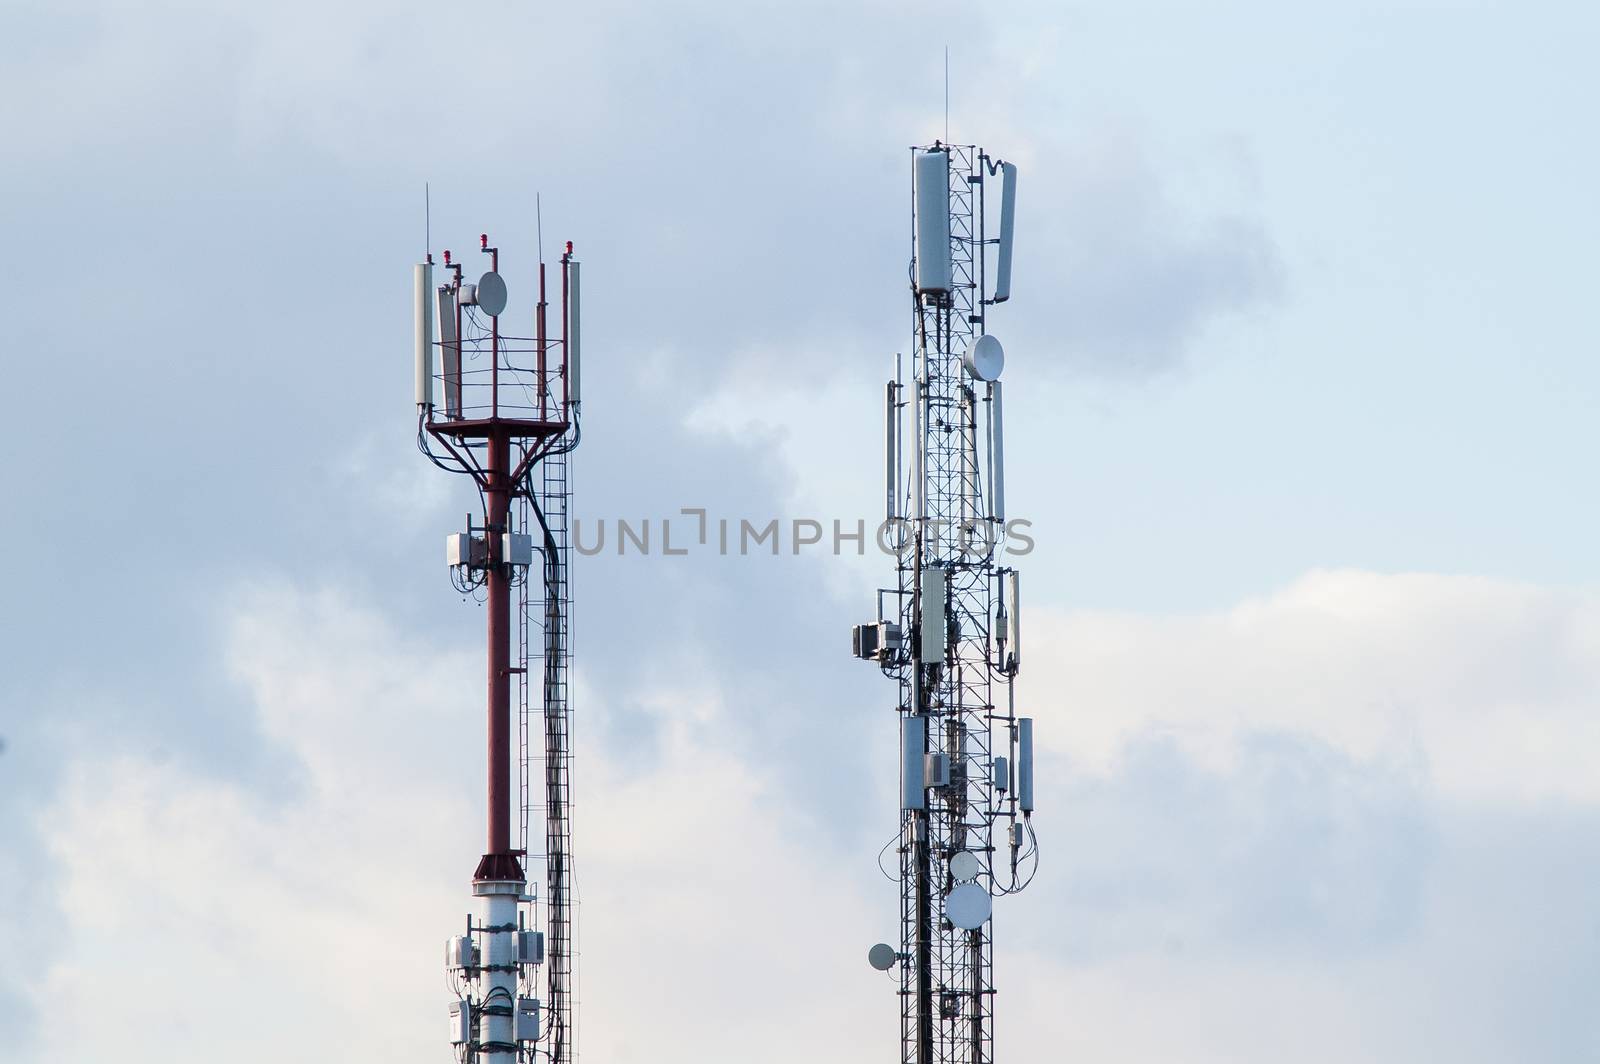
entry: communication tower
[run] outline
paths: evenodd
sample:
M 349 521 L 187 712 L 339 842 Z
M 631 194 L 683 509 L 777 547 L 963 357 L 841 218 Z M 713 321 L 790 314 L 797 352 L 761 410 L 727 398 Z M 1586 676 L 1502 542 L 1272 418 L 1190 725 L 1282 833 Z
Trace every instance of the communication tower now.
M 1010 297 L 1017 168 L 973 146 L 937 143 L 912 149 L 913 253 L 910 273 L 913 337 L 909 368 L 898 354 L 885 399 L 886 534 L 898 555 L 896 585 L 878 590 L 878 621 L 853 629 L 853 653 L 876 664 L 897 683 L 900 742 L 900 830 L 890 845 L 898 847 L 901 924 L 900 946 L 880 944 L 869 950 L 869 964 L 880 970 L 899 969 L 903 1064 L 991 1064 L 994 1044 L 993 900 L 1024 889 L 1037 867 L 1038 849 L 1030 818 L 1034 807 L 1032 719 L 1017 716 L 1013 685 L 1021 662 L 1019 573 L 1002 563 L 1007 543 L 1001 381 L 1005 352 L 987 327 L 990 311 Z M 997 213 L 998 234 L 990 238 L 985 222 Z M 995 183 L 1000 187 L 997 207 L 986 202 Z
M 487 844 L 471 881 L 481 909 L 446 946 L 446 966 L 455 997 L 449 1004 L 449 1041 L 462 1064 L 521 1064 L 543 1056 L 552 1064 L 570 1064 L 575 1054 L 573 965 L 575 925 L 571 836 L 570 574 L 569 555 L 570 454 L 579 442 L 580 380 L 579 266 L 569 241 L 559 263 L 561 336 L 549 335 L 545 264 L 540 261 L 531 336 L 511 336 L 500 329 L 509 294 L 499 272 L 499 251 L 484 234 L 478 243 L 489 269 L 471 281 L 466 266 L 446 251 L 438 285 L 432 254 L 415 267 L 415 382 L 419 448 L 437 467 L 471 478 L 482 505 L 445 544 L 452 582 L 463 593 L 482 597 L 487 614 Z M 513 796 L 511 776 L 515 740 L 519 790 Z M 512 828 L 513 801 L 519 811 L 519 835 Z

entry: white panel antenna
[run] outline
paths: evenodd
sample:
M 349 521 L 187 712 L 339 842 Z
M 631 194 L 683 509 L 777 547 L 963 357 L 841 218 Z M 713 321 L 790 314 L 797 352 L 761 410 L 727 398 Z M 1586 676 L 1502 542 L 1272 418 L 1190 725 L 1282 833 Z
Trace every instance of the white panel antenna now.
M 925 780 L 926 720 L 922 717 L 907 717 L 902 720 L 901 738 L 902 752 L 902 809 L 919 810 L 926 807 Z
M 1025 813 L 1032 813 L 1034 805 L 1033 722 L 1031 718 L 1019 718 L 1017 722 L 1018 728 L 1017 770 L 1017 793 L 1019 808 Z
M 434 328 L 433 322 L 432 263 L 421 263 L 414 266 L 415 401 L 417 406 L 427 408 L 433 405 L 432 383 Z
M 920 295 L 944 295 L 950 291 L 952 279 L 949 204 L 949 153 L 939 148 L 917 154 L 915 170 L 916 256 L 916 288 Z
M 1002 162 L 1002 195 L 996 278 L 993 299 L 995 303 L 1005 302 L 1010 298 L 1017 173 L 1016 165 Z
M 568 258 L 568 323 L 569 335 L 566 340 L 567 346 L 570 399 L 575 404 L 581 401 L 580 282 L 580 264 L 578 260 Z
M 437 292 L 438 319 L 445 400 L 446 417 L 457 418 L 462 415 L 461 348 L 457 331 L 457 309 L 455 295 L 456 290 L 451 286 L 441 286 Z
M 1007 634 L 1011 657 L 1010 671 L 1014 673 L 1021 664 L 1020 613 L 1020 573 L 1014 569 L 1007 572 L 1007 582 L 1005 599 L 1009 608 Z
M 941 568 L 928 568 L 923 571 L 920 596 L 921 613 L 920 628 L 921 659 L 930 662 L 942 662 L 946 655 L 947 643 L 946 604 L 946 584 L 945 571 Z

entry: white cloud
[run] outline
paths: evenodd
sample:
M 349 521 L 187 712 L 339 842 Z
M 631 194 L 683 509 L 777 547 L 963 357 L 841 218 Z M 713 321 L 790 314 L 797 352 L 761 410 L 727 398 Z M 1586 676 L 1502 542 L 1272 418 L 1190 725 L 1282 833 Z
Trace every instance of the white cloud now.
M 1597 754 L 1580 700 L 1599 660 L 1593 597 L 1481 580 L 1346 572 L 1313 574 L 1279 594 L 1212 617 L 1171 618 L 1031 613 L 1028 698 L 1041 706 L 1043 872 L 1032 890 L 999 909 L 1001 1046 L 1010 1053 L 1063 1047 L 1124 1060 L 1410 1060 L 1439 1044 L 1481 1061 L 1521 1036 L 1531 1059 L 1559 1060 L 1586 1035 L 1537 1033 L 1575 1015 L 1533 978 L 1517 995 L 1461 973 L 1475 948 L 1493 965 L 1584 980 L 1582 887 L 1600 852 L 1572 850 L 1569 817 L 1592 821 L 1593 792 L 1572 765 Z M 197 1059 L 223 1045 L 241 1062 L 339 1053 L 352 1059 L 438 1061 L 445 991 L 436 944 L 460 922 L 478 842 L 479 671 L 472 655 L 441 654 L 344 596 L 273 587 L 240 594 L 229 637 L 229 665 L 253 695 L 262 734 L 298 767 L 285 793 L 269 799 L 232 780 L 84 746 L 56 806 L 47 811 L 69 932 L 35 1002 L 41 1031 L 75 1030 L 50 1059 L 92 1059 L 116 1043 L 129 1061 Z M 612 1060 L 813 1059 L 822 1039 L 838 1059 L 878 1060 L 896 1038 L 893 986 L 865 968 L 862 947 L 893 932 L 894 890 L 871 870 L 871 854 L 822 835 L 803 815 L 808 801 L 766 763 L 786 750 L 754 748 L 713 674 L 652 676 L 647 711 L 659 729 L 646 757 L 584 745 L 578 771 L 584 1047 Z M 581 736 L 605 732 L 613 709 L 580 683 Z M 867 795 L 872 788 L 818 764 L 816 786 Z M 1569 737 L 1559 754 L 1518 731 Z M 881 801 L 857 797 L 864 816 L 894 817 Z
M 440 945 L 473 904 L 467 886 L 480 847 L 481 670 L 469 656 L 441 654 L 339 594 L 275 587 L 242 593 L 230 622 L 228 664 L 253 697 L 263 739 L 282 746 L 297 770 L 287 797 L 265 798 L 224 776 L 202 777 L 171 762 L 118 755 L 85 743 L 55 806 L 45 812 L 70 934 L 40 986 L 35 1015 L 51 1060 L 98 1060 L 110 1043 L 124 1048 L 123 1059 L 168 1062 L 214 1056 L 218 1045 L 239 1061 L 341 1057 L 389 1061 L 440 1061 L 446 995 Z M 728 1059 L 801 1012 L 870 1030 L 873 1016 L 832 988 L 866 970 L 859 960 L 877 930 L 849 882 L 859 877 L 792 809 L 793 795 L 774 792 L 773 776 L 726 741 L 727 712 L 715 684 L 657 676 L 648 708 L 663 724 L 648 764 L 588 745 L 577 768 L 583 1043 L 590 1054 L 616 1060 L 658 1060 L 663 1037 Z M 580 731 L 602 732 L 607 708 L 579 681 Z M 767 1060 L 810 1060 L 811 1049 L 799 1041 L 775 1047 Z M 71 1027 L 73 1039 L 58 1042 L 50 1033 Z M 785 923 L 803 913 L 803 934 Z
M 1213 767 L 1227 768 L 1239 737 L 1251 732 L 1283 732 L 1314 738 L 1361 760 L 1415 751 L 1437 791 L 1450 798 L 1525 801 L 1556 798 L 1592 803 L 1600 799 L 1593 763 L 1600 754 L 1600 717 L 1593 712 L 1593 692 L 1600 688 L 1600 596 L 1465 576 L 1328 571 L 1312 573 L 1280 592 L 1216 614 L 1180 617 L 1030 609 L 1025 636 L 1030 651 L 1019 692 L 1040 719 L 1040 742 L 1078 766 L 1111 772 L 1129 739 L 1159 731 Z
M 108 1045 L 123 1045 L 151 1060 L 201 1059 L 224 1045 L 231 1060 L 269 1060 L 335 1051 L 404 1060 L 424 1030 L 436 1033 L 442 978 L 436 945 L 458 922 L 460 883 L 470 876 L 478 817 L 467 796 L 473 728 L 470 662 L 408 642 L 374 616 L 327 593 L 300 595 L 276 588 L 241 594 L 229 637 L 229 666 L 254 697 L 262 739 L 282 746 L 297 770 L 284 798 L 266 799 L 229 778 L 225 768 L 205 778 L 166 762 L 115 754 L 88 742 L 68 770 L 59 805 L 45 815 L 70 929 L 62 956 L 48 971 L 39 1005 L 39 1029 L 54 1059 L 100 1059 Z M 50 1033 L 69 1028 L 74 1037 L 60 1042 Z

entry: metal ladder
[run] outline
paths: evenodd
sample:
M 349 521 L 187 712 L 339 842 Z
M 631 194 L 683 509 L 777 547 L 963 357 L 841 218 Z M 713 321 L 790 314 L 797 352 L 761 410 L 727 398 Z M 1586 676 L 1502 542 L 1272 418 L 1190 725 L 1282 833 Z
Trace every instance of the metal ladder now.
M 569 454 L 554 451 L 541 459 L 535 474 L 535 497 L 549 531 L 549 546 L 529 505 L 523 503 L 524 526 L 539 546 L 540 566 L 521 587 L 519 620 L 521 796 L 523 846 L 535 866 L 542 860 L 545 872 L 546 956 L 545 1036 L 540 1051 L 553 1064 L 571 1064 L 576 1058 L 576 1029 L 573 1017 L 574 930 L 571 829 L 571 709 L 569 691 L 571 596 L 570 569 Z M 535 739 L 531 699 L 537 675 L 543 741 Z M 544 824 L 543 852 L 532 845 L 533 824 L 540 819 Z M 530 667 L 530 652 L 536 631 L 540 654 L 537 669 Z

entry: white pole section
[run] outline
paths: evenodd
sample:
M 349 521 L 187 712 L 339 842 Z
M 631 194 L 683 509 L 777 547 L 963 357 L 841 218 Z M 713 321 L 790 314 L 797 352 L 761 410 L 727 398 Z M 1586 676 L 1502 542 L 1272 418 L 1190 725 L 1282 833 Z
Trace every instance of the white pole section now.
M 885 427 L 886 499 L 886 521 L 893 521 L 896 515 L 897 473 L 896 461 L 897 443 L 897 421 L 896 396 L 897 387 L 895 381 L 889 381 L 886 388 Z
M 518 960 L 516 934 L 519 901 L 526 884 L 509 881 L 482 881 L 474 883 L 474 892 L 485 899 L 483 936 L 482 995 L 478 1005 L 478 1060 L 487 1064 L 515 1064 L 518 1058 L 514 1016 L 518 1002 Z

